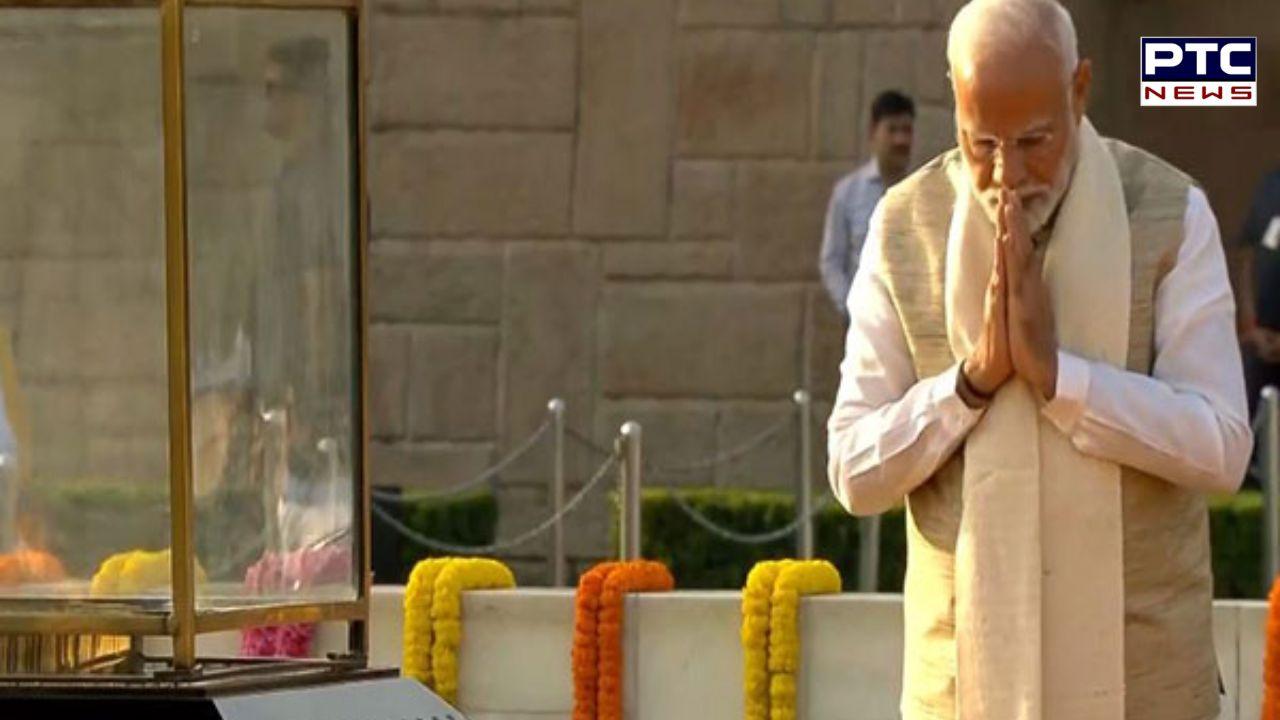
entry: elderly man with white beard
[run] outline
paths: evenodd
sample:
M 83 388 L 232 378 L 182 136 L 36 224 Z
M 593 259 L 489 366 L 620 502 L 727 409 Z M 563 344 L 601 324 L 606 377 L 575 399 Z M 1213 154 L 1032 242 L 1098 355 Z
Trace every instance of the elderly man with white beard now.
M 852 310 L 840 388 L 829 426 L 829 478 L 836 498 L 853 514 L 876 514 L 906 499 L 908 545 L 902 714 L 908 720 L 1210 720 L 1218 715 L 1219 689 L 1211 626 L 1212 586 L 1205 494 L 1236 491 L 1243 477 L 1252 441 L 1234 325 L 1234 309 L 1218 227 L 1205 195 L 1187 175 L 1145 151 L 1099 136 L 1085 114 L 1093 68 L 1079 57 L 1071 15 L 1053 0 L 975 0 L 960 10 L 949 29 L 948 58 L 956 102 L 957 145 L 887 192 L 875 211 L 848 305 Z

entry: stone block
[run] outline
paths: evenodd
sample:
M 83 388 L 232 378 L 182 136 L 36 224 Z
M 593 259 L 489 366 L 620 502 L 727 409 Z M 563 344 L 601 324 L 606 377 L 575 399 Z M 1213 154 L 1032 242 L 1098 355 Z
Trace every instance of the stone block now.
M 947 107 L 927 106 L 918 106 L 915 124 L 913 155 L 913 166 L 919 166 L 941 153 L 956 147 L 955 115 L 953 110 Z
M 86 467 L 95 477 L 130 481 L 155 487 L 166 487 L 168 479 L 168 447 L 166 431 L 128 437 L 115 437 L 88 435 L 86 442 Z
M 831 0 L 782 0 L 781 9 L 784 21 L 791 24 L 820 27 L 829 22 L 831 15 Z
M 81 305 L 81 332 L 78 350 L 81 354 L 80 371 L 84 377 L 95 379 L 123 379 L 158 380 L 167 376 L 167 354 L 165 308 L 163 304 L 143 301 L 131 301 L 108 305 Z
M 595 438 L 604 445 L 611 447 L 623 424 L 628 421 L 639 422 L 642 428 L 642 448 L 647 470 L 642 478 L 646 487 L 679 485 L 708 486 L 714 482 L 711 467 L 693 469 L 688 467 L 710 458 L 716 451 L 716 407 L 712 404 L 699 401 L 664 401 L 630 400 L 632 401 L 604 401 L 597 414 Z
M 168 429 L 168 388 L 164 382 L 109 381 L 91 384 L 83 390 L 83 411 L 88 429 L 93 435 L 114 436 L 126 436 L 144 434 L 165 434 Z
M 606 396 L 748 398 L 775 399 L 791 392 L 799 378 L 799 342 L 801 334 L 802 296 L 796 287 L 759 287 L 731 284 L 654 284 L 615 286 L 605 291 L 601 317 L 600 367 L 601 389 Z
M 935 0 L 934 4 L 933 17 L 935 22 L 943 27 L 949 27 L 957 12 L 970 0 Z
M 922 36 L 921 51 L 917 66 L 917 78 L 915 82 L 915 98 L 917 102 L 926 102 L 951 106 L 954 102 L 951 83 L 948 74 L 948 63 L 946 55 L 947 32 L 943 30 L 926 31 Z
M 81 264 L 91 265 L 94 261 L 59 258 L 32 258 L 20 262 L 21 282 L 14 288 L 25 302 L 80 302 L 80 280 L 82 276 Z
M 936 21 L 934 14 L 936 10 L 935 4 L 936 0 L 895 0 L 895 19 L 897 23 L 904 25 L 925 25 Z
M 1215 603 L 1213 611 L 1213 631 L 1216 654 L 1223 683 L 1226 693 L 1222 701 L 1221 713 L 1218 720 L 1238 720 L 1236 704 L 1239 696 L 1240 683 L 1239 672 L 1239 607 L 1235 604 Z
M 370 445 L 370 479 L 372 485 L 400 487 L 411 493 L 416 490 L 441 490 L 453 487 L 477 477 L 490 465 L 494 458 L 494 445 L 487 443 L 432 443 L 428 444 L 392 443 L 374 440 Z
M 670 594 L 635 594 L 626 599 L 624 635 L 626 642 L 624 693 L 632 702 L 624 707 L 637 707 L 636 716 L 644 718 L 677 718 L 690 716 L 689 708 L 698 708 L 696 715 L 700 720 L 733 720 L 744 717 L 740 594 L 735 592 L 703 592 L 684 591 Z M 844 714 L 827 717 L 849 717 L 847 707 Z
M 865 46 L 865 35 L 860 32 L 841 32 L 821 35 L 818 42 L 817 68 L 819 93 L 815 101 L 815 137 L 819 157 L 860 158 L 866 134 L 863 114 L 870 109 L 862 103 L 862 89 Z
M 668 242 L 612 243 L 604 247 L 604 264 L 606 276 L 612 278 L 643 279 L 666 278 L 726 278 L 732 275 L 735 251 L 732 243 L 715 241 L 699 241 L 695 242 Z
M 24 249 L 30 256 L 53 257 L 121 255 L 144 256 L 159 254 L 163 247 L 162 164 L 158 146 L 121 147 L 109 144 L 69 143 L 32 146 L 24 155 L 23 164 L 29 201 Z M 128 177 L 130 182 L 111 182 L 115 177 Z M 84 178 L 99 178 L 98 182 L 86 183 Z
M 803 154 L 808 133 L 813 37 L 803 32 L 709 31 L 685 34 L 680 43 L 678 111 L 678 151 L 685 156 L 782 156 Z
M 375 135 L 371 160 L 374 229 L 377 236 L 475 235 L 548 236 L 567 230 L 572 149 L 569 135 L 548 133 L 468 133 L 447 131 L 434 133 L 394 132 Z
M 422 247 L 412 244 L 377 242 L 370 249 L 370 298 L 373 319 L 402 322 L 471 324 L 476 323 L 496 323 L 500 318 L 503 265 L 502 249 L 490 243 L 440 243 Z
M 409 387 L 409 424 L 411 436 L 416 439 L 449 440 L 487 440 L 495 437 L 498 335 L 494 329 L 431 327 L 414 330 L 411 347 Z
M 1267 623 L 1268 607 L 1266 603 L 1239 603 L 1239 651 L 1238 662 L 1239 690 L 1237 706 L 1240 712 L 1241 719 L 1254 717 L 1262 706 L 1264 691 L 1264 665 L 1267 634 Z
M 835 22 L 841 24 L 868 25 L 884 25 L 892 23 L 895 17 L 895 9 L 893 0 L 833 0 L 833 14 Z
M 144 26 L 129 28 L 113 28 L 105 26 L 69 33 L 65 43 L 71 91 L 61 95 L 65 104 L 67 137 L 83 141 L 143 141 L 158 138 L 162 130 L 161 65 L 156 59 L 160 54 L 160 36 L 157 18 Z
M 598 249 L 586 244 L 510 244 L 506 252 L 507 267 L 502 315 L 503 433 L 503 449 L 509 451 L 520 444 L 548 418 L 547 402 L 557 396 L 567 402 L 567 426 L 581 428 L 590 424 L 594 396 L 594 361 L 596 310 L 599 302 Z M 510 477 L 521 480 L 540 476 L 551 464 L 551 442 L 544 441 L 513 468 Z M 571 455 L 568 469 L 571 474 L 585 471 Z
M 82 315 L 82 308 L 78 303 L 67 301 L 46 301 L 33 298 L 23 300 L 20 304 L 14 351 L 20 375 L 26 380 L 71 380 L 81 377 L 82 348 L 79 340 L 85 321 Z
M 163 306 L 166 300 L 166 282 L 163 256 L 158 255 L 152 259 L 133 258 L 117 260 L 106 258 L 98 258 L 80 261 L 76 265 L 76 281 L 81 302 L 90 305 L 108 305 L 120 303 L 149 303 Z
M 883 91 L 891 89 L 913 95 L 920 72 L 917 68 L 922 61 L 923 32 L 917 30 L 877 30 L 867 36 L 862 88 L 863 92 L 862 106 L 867 109 L 863 114 L 861 126 L 865 133 L 870 127 L 869 110 L 876 96 Z
M 22 284 L 24 276 L 23 268 L 25 263 L 20 260 L 14 259 L 12 260 L 0 260 L 0 303 L 9 304 L 19 301 L 22 291 Z M 13 327 L 9 325 L 8 330 L 12 331 Z
M 817 286 L 808 291 L 808 320 L 810 328 L 807 334 L 809 345 L 807 349 L 808 385 L 813 396 L 819 398 L 833 398 L 838 388 L 840 379 L 840 364 L 843 359 L 846 334 L 846 323 L 823 286 Z
M 799 477 L 799 431 L 797 406 L 791 401 L 777 402 L 733 403 L 720 408 L 716 432 L 716 454 L 722 454 L 741 448 L 783 422 L 781 429 L 748 453 L 732 461 L 718 466 L 715 473 L 715 485 L 722 487 L 745 487 L 789 491 L 795 490 Z
M 567 590 L 481 591 L 464 595 L 462 612 L 467 624 L 459 654 L 459 709 L 469 717 L 524 718 L 568 717 L 573 707 L 572 667 L 565 659 L 571 657 L 574 620 L 574 592 Z M 535 667 L 537 682 L 512 682 L 512 678 L 527 678 Z M 513 636 L 518 638 L 520 652 L 511 652 Z
M 777 24 L 780 19 L 779 4 L 778 0 L 680 0 L 679 15 L 679 23 L 683 26 L 718 26 L 722 27 L 743 26 L 765 26 Z
M 587 235 L 659 235 L 665 232 L 669 189 L 670 113 L 673 95 L 670 66 L 672 61 L 674 0 L 597 0 L 583 5 L 580 105 L 574 203 L 574 231 Z
M 825 216 L 834 184 L 848 167 L 782 161 L 742 164 L 735 176 L 735 234 L 739 247 L 739 276 L 757 279 L 773 279 L 809 280 L 817 278 L 819 253 Z
M 902 609 L 900 596 L 852 596 L 807 597 L 800 602 L 801 667 L 809 669 L 797 678 L 799 716 L 816 718 L 839 717 L 850 707 L 858 707 L 861 718 L 897 718 L 902 684 L 901 679 L 903 652 Z M 854 578 L 844 578 L 847 586 Z
M 671 227 L 672 235 L 679 237 L 710 237 L 726 235 L 730 229 L 731 211 L 732 168 L 729 163 L 720 161 L 696 161 L 677 161 L 674 168 L 674 179 Z
M 567 14 L 576 12 L 578 9 L 578 0 L 521 0 L 521 9 L 527 14 L 534 13 L 557 14 Z
M 488 12 L 503 11 L 510 12 L 518 10 L 520 6 L 520 0 L 435 0 L 440 10 L 446 12 Z
M 31 440 L 34 446 L 33 459 L 33 472 L 36 479 L 47 482 L 78 478 L 83 468 L 87 430 L 83 395 L 78 383 L 61 383 L 31 382 L 29 377 L 22 396 L 30 425 Z
M 409 383 L 410 331 L 406 327 L 375 325 L 370 328 L 368 354 L 370 366 L 368 370 L 370 433 L 374 438 L 398 438 L 406 435 L 408 410 L 407 401 L 407 391 Z
M 575 74 L 577 31 L 574 21 L 556 18 L 434 17 L 380 19 L 374 32 L 378 42 L 373 59 L 372 118 L 375 125 L 425 124 L 482 128 L 571 128 L 575 118 Z M 474 9 L 517 9 L 519 0 L 502 0 L 504 7 L 494 7 L 468 0 L 457 5 Z

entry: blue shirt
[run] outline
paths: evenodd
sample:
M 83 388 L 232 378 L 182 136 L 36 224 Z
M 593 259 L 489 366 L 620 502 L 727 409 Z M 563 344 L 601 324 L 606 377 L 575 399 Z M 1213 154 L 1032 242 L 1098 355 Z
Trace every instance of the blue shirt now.
M 820 269 L 823 282 L 838 311 L 844 316 L 848 315 L 847 300 L 867 233 L 870 218 L 885 189 L 876 161 L 873 159 L 840 180 L 834 188 L 828 208 L 820 257 Z

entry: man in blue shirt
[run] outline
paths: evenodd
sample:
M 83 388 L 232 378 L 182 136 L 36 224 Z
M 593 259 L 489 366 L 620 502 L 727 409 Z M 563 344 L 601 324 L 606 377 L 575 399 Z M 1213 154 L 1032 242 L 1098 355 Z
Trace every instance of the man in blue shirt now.
M 846 301 L 856 269 L 872 212 L 886 189 L 905 176 L 909 166 L 912 145 L 915 110 L 913 100 L 898 91 L 887 90 L 876 97 L 871 108 L 870 148 L 872 157 L 868 162 L 840 180 L 834 187 L 827 214 L 820 260 L 820 268 L 823 282 L 837 309 L 847 319 Z
M 1280 170 L 1276 170 L 1263 178 L 1257 189 L 1254 200 L 1239 238 L 1240 252 L 1237 269 L 1237 311 L 1240 336 L 1245 349 L 1245 368 L 1251 413 L 1256 406 L 1261 389 L 1268 385 L 1280 385 Z

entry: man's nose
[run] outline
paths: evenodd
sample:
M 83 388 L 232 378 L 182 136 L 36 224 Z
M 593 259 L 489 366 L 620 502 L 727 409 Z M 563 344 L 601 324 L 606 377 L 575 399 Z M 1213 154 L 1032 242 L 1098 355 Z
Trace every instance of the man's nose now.
M 1018 152 L 1001 149 L 997 151 L 992 180 L 994 184 L 1007 189 L 1015 189 L 1021 186 L 1025 178 L 1025 166 Z

